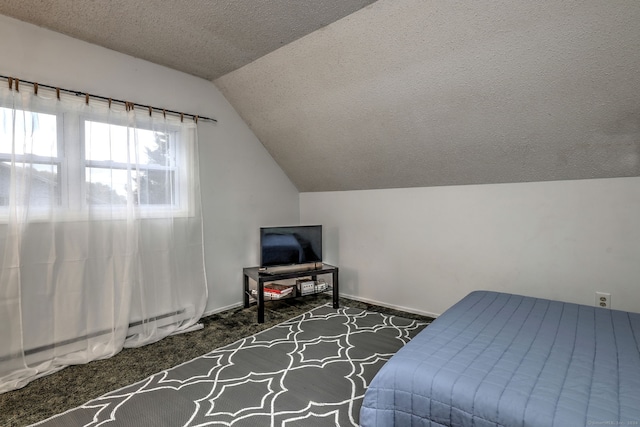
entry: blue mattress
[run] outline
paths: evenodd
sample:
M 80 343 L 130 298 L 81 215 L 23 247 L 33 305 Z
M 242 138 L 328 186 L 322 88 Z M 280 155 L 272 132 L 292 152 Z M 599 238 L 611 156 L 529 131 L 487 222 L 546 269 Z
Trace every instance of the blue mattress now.
M 366 392 L 360 414 L 360 426 L 533 426 L 640 425 L 640 314 L 487 291 L 478 291 L 470 294 L 448 310 L 391 358 L 378 373 Z

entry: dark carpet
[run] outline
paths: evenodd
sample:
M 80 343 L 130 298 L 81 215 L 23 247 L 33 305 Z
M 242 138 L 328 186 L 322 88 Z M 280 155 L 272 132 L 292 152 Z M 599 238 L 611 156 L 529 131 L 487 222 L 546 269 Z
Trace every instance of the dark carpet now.
M 330 297 L 325 294 L 298 299 L 272 302 L 266 306 L 265 324 L 256 324 L 255 308 L 231 310 L 201 319 L 205 327 L 201 330 L 169 337 L 154 344 L 139 348 L 126 349 L 110 359 L 96 361 L 83 365 L 72 366 L 54 374 L 34 381 L 22 389 L 0 395 L 0 426 L 25 426 L 50 417 L 81 405 L 106 393 L 140 381 L 152 375 L 193 359 L 288 320 L 330 301 Z M 395 315 L 428 323 L 432 319 L 341 298 L 341 306 Z

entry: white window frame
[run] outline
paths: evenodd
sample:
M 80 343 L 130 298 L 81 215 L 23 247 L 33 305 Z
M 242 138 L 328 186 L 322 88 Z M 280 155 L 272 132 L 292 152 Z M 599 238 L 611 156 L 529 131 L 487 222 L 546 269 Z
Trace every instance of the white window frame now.
M 28 160 L 33 163 L 56 164 L 58 168 L 58 203 L 55 214 L 56 219 L 64 220 L 109 219 L 124 219 L 127 215 L 128 206 L 108 206 L 92 205 L 87 202 L 87 193 L 88 189 L 85 172 L 87 167 L 126 169 L 128 164 L 124 162 L 90 160 L 85 157 L 85 123 L 89 121 L 126 127 L 126 121 L 109 123 L 104 118 L 97 115 L 87 115 L 72 111 L 67 112 L 27 109 L 17 111 L 56 115 L 57 158 L 31 155 L 15 155 L 16 160 Z M 137 170 L 164 170 L 173 172 L 174 204 L 152 204 L 134 205 L 135 216 L 139 218 L 185 217 L 194 215 L 193 191 L 192 180 L 190 175 L 194 158 L 194 131 L 186 127 L 172 124 L 168 124 L 164 130 L 169 135 L 171 148 L 175 157 L 175 164 L 168 167 L 160 165 L 139 165 Z M 39 209 L 30 205 L 30 219 L 47 219 L 50 215 L 50 208 Z M 0 222 L 6 222 L 9 214 L 9 206 L 0 206 Z M 0 162 L 11 162 L 11 154 L 0 152 Z M 137 130 L 160 131 L 144 124 L 134 126 Z
M 63 120 L 62 115 L 50 108 L 42 108 L 37 111 L 26 109 L 15 109 L 10 105 L 6 105 L 0 104 L 0 107 L 18 112 L 22 112 L 51 115 L 56 117 L 56 145 L 57 157 L 52 157 L 29 154 L 14 154 L 13 158 L 17 164 L 24 162 L 33 164 L 52 165 L 57 165 L 58 169 L 58 189 L 57 200 L 59 209 L 63 206 L 65 197 L 63 189 L 65 155 L 64 155 L 63 132 Z M 29 206 L 30 216 L 36 219 L 46 216 L 50 209 L 44 209 L 37 206 Z M 6 222 L 9 215 L 9 206 L 0 206 L 0 222 Z M 0 151 L 0 162 L 12 163 L 12 155 L 13 154 Z M 8 198 L 5 202 L 9 203 Z

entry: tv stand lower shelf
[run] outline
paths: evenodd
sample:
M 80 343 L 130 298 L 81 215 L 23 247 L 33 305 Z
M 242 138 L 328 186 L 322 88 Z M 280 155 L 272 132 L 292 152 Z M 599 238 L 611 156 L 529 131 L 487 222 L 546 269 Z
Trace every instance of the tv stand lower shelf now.
M 264 307 L 266 299 L 264 293 L 265 283 L 274 282 L 280 280 L 301 278 L 310 276 L 313 281 L 317 281 L 317 276 L 331 274 L 332 280 L 333 308 L 339 308 L 339 290 L 338 267 L 327 264 L 323 264 L 318 268 L 292 271 L 268 273 L 260 270 L 259 267 L 249 267 L 243 269 L 243 280 L 244 308 L 250 307 L 252 297 L 249 283 L 249 279 L 255 280 L 257 289 L 254 296 L 257 303 L 257 319 L 258 323 L 264 323 Z M 301 296 L 309 296 L 307 295 L 298 295 Z

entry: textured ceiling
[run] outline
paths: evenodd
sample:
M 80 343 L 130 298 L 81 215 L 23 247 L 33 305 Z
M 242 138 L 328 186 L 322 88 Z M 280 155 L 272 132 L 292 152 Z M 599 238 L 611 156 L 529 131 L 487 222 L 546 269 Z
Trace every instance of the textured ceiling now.
M 76 38 L 207 79 L 212 80 L 240 67 L 278 48 L 343 17 L 373 2 L 375 0 L 318 0 L 308 1 L 286 0 L 48 0 L 0 0 L 0 14 L 44 27 Z
M 640 0 L 501 0 L 448 1 L 432 0 L 269 0 L 137 0 L 0 0 L 0 13 L 71 36 L 214 81 L 301 192 L 639 176 L 640 173 Z
M 640 0 L 533 1 L 495 0 L 458 1 L 380 0 L 369 6 L 214 81 L 301 191 L 318 191 L 558 180 L 634 176 L 640 176 Z

